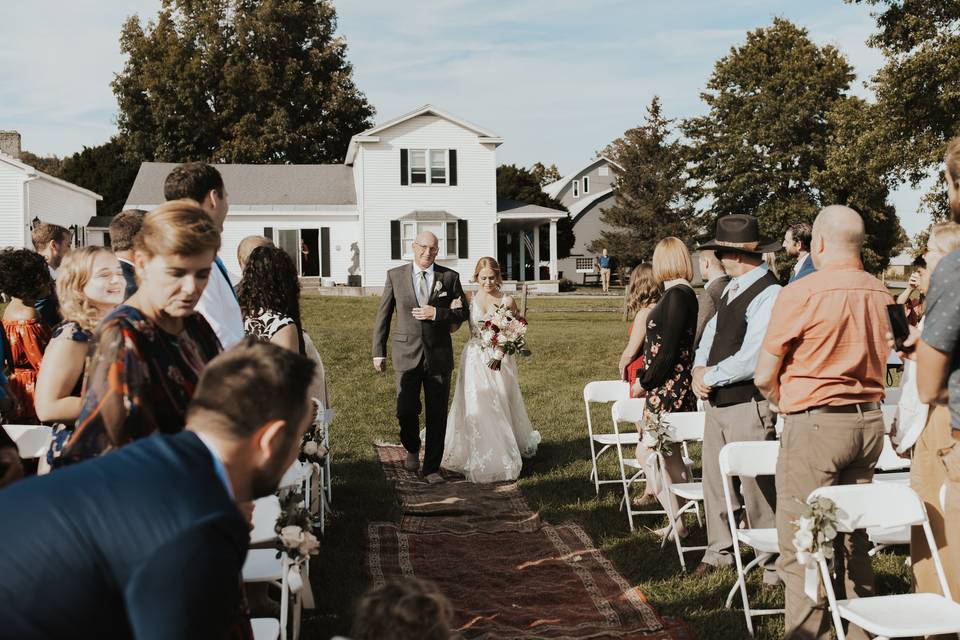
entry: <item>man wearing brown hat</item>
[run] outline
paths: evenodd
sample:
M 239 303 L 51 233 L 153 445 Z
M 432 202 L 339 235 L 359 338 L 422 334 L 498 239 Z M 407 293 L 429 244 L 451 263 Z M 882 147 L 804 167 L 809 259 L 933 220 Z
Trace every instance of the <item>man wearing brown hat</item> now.
M 738 214 L 722 217 L 717 222 L 716 238 L 699 249 L 713 251 L 731 279 L 723 291 L 714 317 L 707 323 L 694 360 L 693 389 L 706 403 L 706 420 L 702 452 L 704 497 L 707 528 L 707 550 L 693 575 L 700 577 L 712 572 L 715 567 L 733 564 L 732 539 L 728 522 L 718 456 L 724 445 L 731 442 L 774 440 L 776 416 L 754 383 L 753 377 L 757 359 L 774 304 L 781 287 L 763 259 L 763 253 L 779 250 L 781 244 L 760 237 L 757 218 Z M 741 491 L 733 493 L 734 508 L 740 510 L 737 498 L 742 492 L 750 527 L 772 529 L 775 525 L 775 488 L 773 478 L 741 479 Z M 772 558 L 765 563 L 764 583 L 775 584 L 779 582 Z

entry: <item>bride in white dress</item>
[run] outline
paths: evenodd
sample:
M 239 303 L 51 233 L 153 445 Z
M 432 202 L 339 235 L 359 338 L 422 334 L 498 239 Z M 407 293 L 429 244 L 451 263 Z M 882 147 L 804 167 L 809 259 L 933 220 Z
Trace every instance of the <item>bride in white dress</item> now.
M 484 257 L 477 264 L 473 279 L 481 286 L 470 302 L 470 338 L 462 352 L 453 403 L 448 414 L 442 468 L 464 474 L 471 482 L 480 483 L 513 480 L 519 476 L 523 457 L 533 457 L 541 440 L 539 432 L 534 430 L 528 417 L 520 391 L 517 367 L 513 356 L 505 355 L 497 371 L 487 365 L 492 358 L 492 351 L 481 344 L 479 326 L 485 316 L 501 303 L 516 312 L 514 300 L 500 291 L 501 278 L 499 265 L 493 258 Z

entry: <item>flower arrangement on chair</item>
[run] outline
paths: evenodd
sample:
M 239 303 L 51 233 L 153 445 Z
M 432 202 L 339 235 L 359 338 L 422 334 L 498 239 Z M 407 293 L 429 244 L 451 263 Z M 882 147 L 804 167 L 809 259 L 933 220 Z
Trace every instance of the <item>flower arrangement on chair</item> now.
M 834 559 L 835 553 L 833 543 L 837 535 L 837 515 L 835 503 L 827 497 L 810 497 L 804 504 L 804 509 L 799 519 L 792 522 L 798 527 L 792 543 L 797 551 L 797 560 L 800 565 L 805 567 L 805 592 L 811 599 L 816 600 L 818 595 L 818 585 L 817 566 L 821 560 L 826 562 L 831 573 L 834 571 Z
M 313 532 L 313 517 L 303 505 L 303 494 L 297 491 L 281 492 L 280 499 L 281 510 L 275 525 L 277 558 L 284 557 L 284 569 L 287 573 L 287 580 L 291 594 L 299 594 L 306 585 L 307 589 L 304 595 L 304 604 L 309 608 L 313 606 L 313 599 L 308 582 L 303 579 L 301 567 L 308 561 L 310 556 L 318 554 L 320 544 Z
M 663 456 L 670 456 L 672 453 L 672 442 L 670 438 L 670 426 L 660 411 L 652 410 L 646 411 L 640 426 L 643 433 L 647 437 L 645 442 L 650 448 Z

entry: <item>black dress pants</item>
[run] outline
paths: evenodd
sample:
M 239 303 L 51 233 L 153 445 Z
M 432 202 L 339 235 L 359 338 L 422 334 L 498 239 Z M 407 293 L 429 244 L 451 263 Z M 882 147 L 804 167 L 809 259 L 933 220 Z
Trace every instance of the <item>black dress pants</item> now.
M 421 445 L 419 416 L 422 408 L 420 397 L 422 389 L 426 407 L 426 441 L 423 466 L 423 474 L 428 475 L 439 471 L 443 455 L 449 398 L 451 372 L 435 373 L 428 370 L 426 362 L 422 361 L 416 368 L 396 373 L 397 401 L 397 417 L 399 422 L 401 443 L 410 453 L 419 453 Z

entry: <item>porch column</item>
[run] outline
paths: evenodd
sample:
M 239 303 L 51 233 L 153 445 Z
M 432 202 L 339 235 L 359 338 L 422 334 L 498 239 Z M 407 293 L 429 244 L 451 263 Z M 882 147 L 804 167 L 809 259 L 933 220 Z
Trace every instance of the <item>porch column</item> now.
M 555 218 L 550 220 L 549 233 L 550 261 L 549 267 L 550 277 L 551 280 L 558 280 L 558 256 L 557 225 L 558 219 Z
M 522 230 L 518 231 L 519 245 L 519 281 L 525 281 L 526 277 L 525 268 L 526 252 L 525 231 Z
M 535 267 L 534 280 L 539 280 L 540 278 L 540 226 L 538 223 L 533 229 L 534 262 Z

